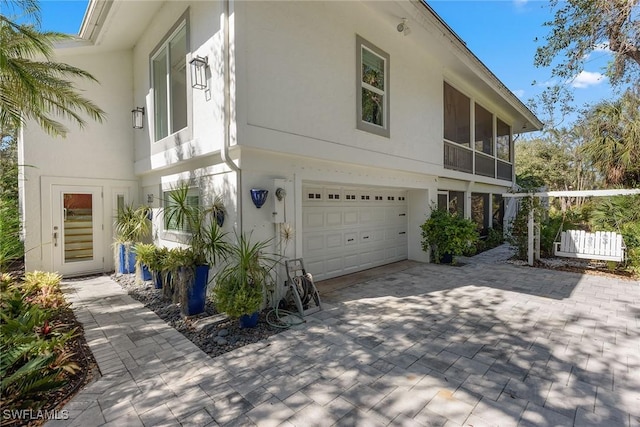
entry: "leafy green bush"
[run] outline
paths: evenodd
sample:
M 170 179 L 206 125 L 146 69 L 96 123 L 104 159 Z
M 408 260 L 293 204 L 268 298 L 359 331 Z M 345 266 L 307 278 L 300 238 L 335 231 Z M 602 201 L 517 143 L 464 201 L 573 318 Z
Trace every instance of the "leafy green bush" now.
M 65 372 L 72 373 L 79 369 L 77 365 L 69 360 L 72 354 L 66 349 L 67 344 L 76 334 L 76 330 L 67 330 L 66 326 L 57 321 L 55 317 L 59 307 L 49 308 L 45 304 L 35 303 L 33 296 L 38 297 L 44 288 L 62 297 L 53 275 L 41 273 L 30 275 L 28 285 L 24 286 L 16 281 L 8 284 L 2 293 L 0 301 L 0 353 L 2 357 L 0 361 L 0 406 L 9 409 L 40 409 L 46 402 L 42 397 L 44 393 L 61 387 L 66 383 Z M 36 283 L 36 276 L 43 278 L 44 284 Z M 28 289 L 32 292 L 29 297 L 23 292 Z
M 592 229 L 600 231 L 613 231 L 622 234 L 625 243 L 627 248 L 627 268 L 632 271 L 638 274 L 640 273 L 640 195 L 632 195 L 630 196 L 619 196 L 599 199 L 594 204 L 591 213 L 590 224 Z
M 24 254 L 24 247 L 20 237 L 21 226 L 19 213 L 17 204 L 0 198 L 0 271 L 4 271 L 14 262 L 20 259 Z
M 501 245 L 504 241 L 503 229 L 489 228 L 488 230 L 487 237 L 485 243 L 488 249 L 496 247 Z
M 230 318 L 236 318 L 245 315 L 250 315 L 259 310 L 262 305 L 266 286 L 271 280 L 271 272 L 279 260 L 277 255 L 266 252 L 271 241 L 250 242 L 250 236 L 243 235 L 236 236 L 236 243 L 231 246 L 227 264 L 216 274 L 216 285 L 213 289 L 213 293 L 216 309 L 227 314 Z
M 471 255 L 475 250 L 475 245 L 479 238 L 479 234 L 477 230 L 476 225 L 472 220 L 463 218 L 456 214 L 452 214 L 445 210 L 440 210 L 432 206 L 430 217 L 421 225 L 422 233 L 422 248 L 425 252 L 431 249 L 432 256 L 434 263 L 440 263 L 446 254 L 450 254 L 454 256 L 466 254 Z

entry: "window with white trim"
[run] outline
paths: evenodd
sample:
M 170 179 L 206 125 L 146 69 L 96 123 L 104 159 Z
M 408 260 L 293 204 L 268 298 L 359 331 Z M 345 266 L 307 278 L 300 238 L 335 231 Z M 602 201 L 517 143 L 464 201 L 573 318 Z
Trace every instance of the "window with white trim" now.
M 171 211 L 172 205 L 177 204 L 170 196 L 172 190 L 164 192 L 163 193 L 164 231 L 178 231 L 187 233 L 191 232 L 191 228 L 186 220 L 180 221 L 184 224 L 178 224 L 179 220 L 175 217 L 172 218 L 168 213 Z M 200 205 L 200 196 L 198 188 L 193 188 L 188 191 L 186 198 L 186 205 L 197 209 Z M 174 191 L 180 191 L 178 190 L 173 190 Z
M 157 141 L 187 127 L 187 94 L 186 55 L 188 50 L 187 43 L 187 27 L 186 22 L 182 22 L 155 51 L 151 58 L 151 67 L 152 85 L 154 96 L 154 122 L 155 140 Z
M 357 65 L 358 69 L 357 88 L 357 128 L 369 132 L 386 137 L 390 137 L 389 116 L 389 55 L 357 35 Z

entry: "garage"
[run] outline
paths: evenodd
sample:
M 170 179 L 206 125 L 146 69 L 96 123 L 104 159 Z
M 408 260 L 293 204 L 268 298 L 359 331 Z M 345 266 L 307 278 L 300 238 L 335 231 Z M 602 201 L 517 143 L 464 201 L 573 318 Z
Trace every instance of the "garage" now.
M 398 261 L 407 259 L 407 208 L 406 191 L 397 189 L 333 186 L 307 184 L 303 186 L 303 203 L 302 207 L 303 225 L 303 254 L 306 270 L 313 274 L 315 280 L 323 280 Z

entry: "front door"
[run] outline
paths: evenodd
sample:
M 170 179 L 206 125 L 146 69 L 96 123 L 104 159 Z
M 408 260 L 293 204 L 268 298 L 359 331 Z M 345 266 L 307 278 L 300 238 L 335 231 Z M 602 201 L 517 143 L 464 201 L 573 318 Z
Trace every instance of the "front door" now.
M 53 266 L 55 271 L 67 276 L 98 272 L 102 272 L 104 268 L 102 188 L 86 186 L 53 186 L 52 201 L 52 228 Z

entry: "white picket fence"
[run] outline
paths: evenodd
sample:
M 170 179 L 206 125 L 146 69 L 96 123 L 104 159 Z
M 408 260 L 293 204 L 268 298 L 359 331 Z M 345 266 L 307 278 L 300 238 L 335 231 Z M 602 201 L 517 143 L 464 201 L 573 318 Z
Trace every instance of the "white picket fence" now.
M 587 232 L 580 230 L 568 230 L 562 232 L 560 242 L 555 242 L 554 254 L 561 257 L 565 257 L 623 262 L 626 256 L 626 248 L 621 235 L 614 232 Z

